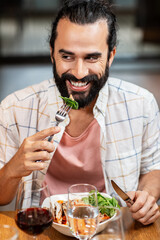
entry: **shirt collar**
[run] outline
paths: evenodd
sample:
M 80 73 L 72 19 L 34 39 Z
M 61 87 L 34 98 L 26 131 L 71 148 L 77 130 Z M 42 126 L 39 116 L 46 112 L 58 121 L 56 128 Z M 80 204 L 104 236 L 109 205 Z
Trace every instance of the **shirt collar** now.
M 104 117 L 106 112 L 106 107 L 108 100 L 108 79 L 107 81 L 103 88 L 100 90 L 99 95 L 97 99 L 96 103 L 93 110 L 94 116 L 96 113 L 96 109 L 101 112 Z

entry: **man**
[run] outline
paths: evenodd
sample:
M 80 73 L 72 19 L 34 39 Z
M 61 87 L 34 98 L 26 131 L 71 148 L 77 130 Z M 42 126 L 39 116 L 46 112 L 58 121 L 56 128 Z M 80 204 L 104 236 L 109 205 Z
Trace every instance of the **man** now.
M 1 164 L 0 177 L 0 186 L 1 192 L 0 201 L 1 205 L 9 203 L 14 197 L 20 180 L 25 177 L 34 177 L 43 178 L 48 184 L 52 194 L 67 192 L 67 188 L 74 183 L 86 182 L 97 186 L 99 191 L 105 191 L 111 195 L 115 194 L 109 180 L 114 179 L 129 195 L 136 202 L 129 208 L 134 218 L 146 225 L 155 221 L 160 215 L 156 202 L 160 197 L 160 170 L 159 123 L 159 114 L 156 102 L 151 93 L 137 86 L 112 78 L 108 78 L 109 70 L 116 52 L 116 19 L 110 8 L 109 4 L 104 0 L 97 1 L 93 0 L 83 0 L 81 1 L 67 1 L 55 20 L 53 24 L 50 41 L 51 59 L 53 64 L 55 80 L 50 80 L 17 92 L 8 97 L 2 102 L 0 112 L 0 160 Z M 71 93 L 79 105 L 79 109 L 70 111 L 66 119 L 58 127 L 54 127 L 55 113 L 63 103 L 59 97 L 60 95 L 68 97 Z M 53 143 L 45 140 L 54 133 L 54 139 Z

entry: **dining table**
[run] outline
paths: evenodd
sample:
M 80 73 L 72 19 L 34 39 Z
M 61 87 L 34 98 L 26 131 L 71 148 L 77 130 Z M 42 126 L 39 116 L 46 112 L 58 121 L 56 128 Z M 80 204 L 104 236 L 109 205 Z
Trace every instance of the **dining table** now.
M 160 218 L 159 218 L 152 224 L 145 226 L 143 225 L 139 222 L 134 220 L 129 210 L 130 209 L 126 207 L 122 207 L 122 218 L 124 229 L 124 234 L 125 240 L 160 240 Z M 32 239 L 29 236 L 18 228 L 15 222 L 15 212 L 13 211 L 1 211 L 0 214 L 0 224 L 5 224 L 14 226 L 18 229 L 19 235 L 19 240 L 25 240 Z M 41 234 L 37 236 L 37 240 L 70 240 L 74 239 L 74 238 L 66 236 L 55 230 L 52 226 L 47 229 Z M 98 234 L 97 233 L 96 239 L 99 240 L 107 240 L 106 236 L 105 235 L 105 229 L 104 231 Z

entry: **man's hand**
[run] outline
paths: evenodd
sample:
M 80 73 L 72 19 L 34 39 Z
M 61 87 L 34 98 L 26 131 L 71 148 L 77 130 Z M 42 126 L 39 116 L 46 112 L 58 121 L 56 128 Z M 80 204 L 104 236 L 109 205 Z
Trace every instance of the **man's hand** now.
M 147 191 L 139 191 L 133 192 L 133 191 L 131 192 L 127 192 L 127 193 L 131 199 L 135 201 L 133 205 L 127 204 L 130 209 L 133 218 L 138 221 L 142 223 L 143 225 L 147 225 L 152 223 L 155 222 L 158 217 L 160 217 L 159 207 L 158 206 L 154 197 L 150 195 L 149 194 Z
M 44 169 L 46 166 L 45 160 L 46 161 L 50 159 L 50 153 L 54 151 L 54 146 L 52 142 L 48 142 L 48 141 L 44 139 L 49 136 L 57 133 L 61 131 L 59 127 L 51 127 L 53 128 L 46 129 L 39 132 L 25 139 L 17 152 L 9 162 L 7 167 L 8 171 L 8 174 L 10 174 L 10 177 L 17 178 L 21 178 L 21 177 L 29 175 L 32 171 L 36 170 L 40 170 Z M 42 160 L 37 162 L 36 163 L 37 160 Z

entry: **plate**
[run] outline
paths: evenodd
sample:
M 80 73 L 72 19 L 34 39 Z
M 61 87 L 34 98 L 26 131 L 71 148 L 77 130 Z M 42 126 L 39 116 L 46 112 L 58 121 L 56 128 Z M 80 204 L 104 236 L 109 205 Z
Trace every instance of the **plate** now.
M 66 225 L 61 224 L 53 222 L 52 226 L 59 232 L 67 236 L 73 237 L 73 236 L 68 226 Z M 68 199 L 68 194 L 59 194 L 57 195 L 52 195 L 51 198 L 51 202 L 53 203 L 57 201 L 58 200 L 62 200 L 67 201 Z M 114 217 L 114 216 L 109 219 L 104 221 L 105 222 L 99 223 L 96 233 L 96 234 L 99 233 L 105 229 L 107 224 L 108 224 L 108 222 L 112 220 Z M 49 207 L 49 200 L 50 199 L 46 198 L 43 203 L 42 206 L 45 207 Z M 105 193 L 101 193 L 104 197 L 111 198 L 111 196 L 109 196 L 109 195 Z

